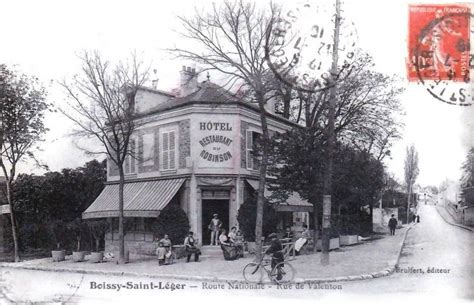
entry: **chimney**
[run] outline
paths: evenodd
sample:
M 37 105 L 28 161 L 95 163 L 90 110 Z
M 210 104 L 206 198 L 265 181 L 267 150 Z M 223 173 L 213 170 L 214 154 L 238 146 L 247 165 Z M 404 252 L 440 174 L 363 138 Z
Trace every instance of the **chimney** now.
M 159 80 L 157 76 L 157 69 L 154 69 L 153 71 L 154 77 L 152 81 L 152 87 L 153 89 L 157 89 L 158 81 Z
M 194 67 L 184 66 L 183 66 L 181 71 L 180 72 L 180 86 L 181 96 L 186 96 L 196 91 L 197 91 L 198 86 L 196 69 Z

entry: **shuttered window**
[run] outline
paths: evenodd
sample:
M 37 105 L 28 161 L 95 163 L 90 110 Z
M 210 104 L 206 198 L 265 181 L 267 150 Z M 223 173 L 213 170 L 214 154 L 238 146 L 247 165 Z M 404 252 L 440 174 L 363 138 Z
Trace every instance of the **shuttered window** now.
M 246 165 L 247 169 L 258 170 L 260 167 L 260 162 L 256 156 L 254 152 L 255 149 L 258 145 L 260 135 L 258 132 L 246 130 Z
M 130 139 L 129 147 L 129 151 L 130 151 L 125 158 L 124 163 L 124 174 L 132 174 L 136 173 L 136 168 L 135 164 L 136 160 L 135 153 L 135 139 Z
M 173 131 L 163 131 L 161 134 L 161 170 L 172 170 L 176 169 L 176 131 L 172 130 Z

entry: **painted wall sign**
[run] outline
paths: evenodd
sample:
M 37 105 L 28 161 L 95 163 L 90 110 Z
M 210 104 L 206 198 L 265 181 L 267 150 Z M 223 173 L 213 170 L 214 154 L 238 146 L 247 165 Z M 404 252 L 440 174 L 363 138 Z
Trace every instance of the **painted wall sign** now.
M 206 122 L 199 122 L 199 129 L 203 131 L 211 131 L 216 132 L 209 135 L 203 137 L 197 142 L 201 145 L 202 149 L 200 153 L 200 158 L 209 162 L 218 163 L 225 162 L 232 159 L 231 146 L 233 140 L 227 136 L 222 133 L 225 132 L 232 131 L 232 127 L 231 123 L 223 122 L 215 122 L 210 121 Z

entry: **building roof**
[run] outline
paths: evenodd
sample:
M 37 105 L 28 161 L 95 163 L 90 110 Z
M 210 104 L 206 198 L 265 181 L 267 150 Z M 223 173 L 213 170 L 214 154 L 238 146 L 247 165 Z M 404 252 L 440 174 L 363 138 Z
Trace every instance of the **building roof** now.
M 235 95 L 216 84 L 209 81 L 205 81 L 197 85 L 197 90 L 187 96 L 181 97 L 176 98 L 173 103 L 198 102 L 204 102 L 227 103 L 237 102 L 241 100 L 235 96 Z
M 256 112 L 260 112 L 258 105 L 244 101 L 229 91 L 218 85 L 209 81 L 204 81 L 199 83 L 196 90 L 192 93 L 182 97 L 173 94 L 158 90 L 148 88 L 144 89 L 146 90 L 171 97 L 166 103 L 163 103 L 151 108 L 145 112 L 138 115 L 141 117 L 151 115 L 162 111 L 166 111 L 190 105 L 198 104 L 215 105 L 220 105 L 224 104 L 233 105 L 231 104 L 242 106 L 252 110 Z M 267 115 L 272 118 L 289 125 L 292 125 L 296 127 L 301 127 L 298 124 L 275 114 L 267 112 Z

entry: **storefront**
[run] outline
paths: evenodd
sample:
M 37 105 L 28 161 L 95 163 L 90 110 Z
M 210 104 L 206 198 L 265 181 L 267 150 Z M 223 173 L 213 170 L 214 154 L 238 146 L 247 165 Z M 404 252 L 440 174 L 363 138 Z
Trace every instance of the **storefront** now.
M 136 99 L 136 109 L 140 116 L 137 121 L 140 128 L 136 131 L 133 143 L 135 158 L 129 158 L 125 164 L 126 182 L 124 192 L 124 216 L 138 218 L 137 224 L 143 223 L 143 232 L 136 230 L 127 234 L 126 239 L 132 248 L 146 248 L 153 239 L 153 234 L 147 230 L 147 219 L 155 219 L 168 204 L 177 204 L 187 213 L 191 229 L 201 244 L 209 244 L 207 227 L 214 213 L 218 214 L 226 229 L 238 226 L 237 213 L 240 206 L 244 202 L 245 193 L 258 188 L 258 162 L 253 156 L 254 143 L 261 133 L 258 108 L 237 98 L 213 83 L 206 81 L 198 84 L 193 69 L 183 68 L 181 75 L 183 79 L 181 92 L 172 94 L 149 88 L 140 89 Z M 108 180 L 105 189 L 83 214 L 83 218 L 118 218 L 118 171 L 110 161 L 108 167 Z M 313 208 L 296 194 L 278 207 L 282 212 L 299 213 L 297 219 L 301 224 Z M 268 126 L 271 133 L 284 132 L 296 125 L 274 114 L 268 114 Z M 112 232 L 107 235 L 106 248 L 113 249 L 115 240 Z

